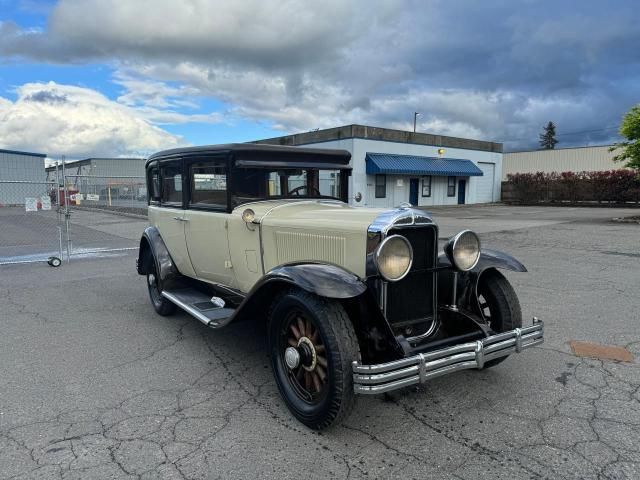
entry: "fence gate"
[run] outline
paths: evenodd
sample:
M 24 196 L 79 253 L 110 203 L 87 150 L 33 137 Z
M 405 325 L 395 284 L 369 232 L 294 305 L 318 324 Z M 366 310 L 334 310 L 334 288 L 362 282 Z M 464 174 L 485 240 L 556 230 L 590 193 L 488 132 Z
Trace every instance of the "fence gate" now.
M 44 182 L 25 180 L 0 181 L 0 265 L 48 261 L 57 266 L 58 260 L 69 261 L 73 258 L 84 258 L 109 255 L 113 252 L 137 249 L 141 234 L 146 225 L 147 204 L 146 197 L 146 186 L 144 177 L 106 177 L 64 174 L 61 168 L 53 180 Z
M 67 253 L 69 257 L 95 255 L 107 252 L 137 249 L 142 231 L 146 225 L 147 203 L 146 183 L 144 177 L 107 177 L 83 175 L 64 175 L 68 199 L 65 211 L 68 222 Z
M 44 261 L 58 262 L 63 259 L 63 253 L 64 219 L 58 207 L 59 199 L 56 195 L 56 184 L 52 182 L 23 180 L 0 180 L 0 265 L 7 264 L 28 263 Z

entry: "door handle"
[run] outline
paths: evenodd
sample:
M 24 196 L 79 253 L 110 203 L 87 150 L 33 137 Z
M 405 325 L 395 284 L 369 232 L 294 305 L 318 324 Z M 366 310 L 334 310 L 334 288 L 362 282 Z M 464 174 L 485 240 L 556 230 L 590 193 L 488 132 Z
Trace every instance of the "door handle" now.
M 186 222 L 190 220 L 182 217 L 173 217 L 173 219 L 184 222 Z

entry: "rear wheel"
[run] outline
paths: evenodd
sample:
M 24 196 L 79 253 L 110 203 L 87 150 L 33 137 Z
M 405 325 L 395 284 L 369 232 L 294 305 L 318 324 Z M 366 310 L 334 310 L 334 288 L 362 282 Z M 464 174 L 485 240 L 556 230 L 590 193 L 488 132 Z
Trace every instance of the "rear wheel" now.
M 151 263 L 153 264 L 152 272 L 147 274 L 147 284 L 151 302 L 156 312 L 163 316 L 168 316 L 174 314 L 177 308 L 178 307 L 166 298 L 162 296 L 162 291 L 158 279 L 155 265 L 155 261 Z
M 274 303 L 269 314 L 269 342 L 272 368 L 278 388 L 288 408 L 299 421 L 313 429 L 320 430 L 342 420 L 350 411 L 355 403 L 351 362 L 359 359 L 359 347 L 353 327 L 344 309 L 338 302 L 329 300 L 299 290 L 291 290 L 282 294 Z
M 482 314 L 492 330 L 497 333 L 500 333 L 517 328 L 522 327 L 522 316 L 520 304 L 514 289 L 505 277 L 500 273 L 496 271 L 492 271 L 484 274 L 481 278 L 478 287 L 478 300 L 480 309 Z M 507 356 L 485 362 L 485 368 L 494 366 L 505 360 Z

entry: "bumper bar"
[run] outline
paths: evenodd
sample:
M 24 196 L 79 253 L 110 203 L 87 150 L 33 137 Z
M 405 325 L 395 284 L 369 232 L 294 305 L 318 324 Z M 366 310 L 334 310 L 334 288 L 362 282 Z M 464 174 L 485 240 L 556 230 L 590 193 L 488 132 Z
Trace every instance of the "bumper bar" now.
M 460 370 L 469 369 L 482 369 L 487 361 L 503 357 L 515 352 L 519 353 L 524 349 L 543 343 L 543 322 L 534 317 L 532 326 L 520 328 L 491 336 L 477 341 L 460 344 L 427 353 L 423 353 L 391 362 L 374 365 L 363 365 L 354 361 L 353 365 L 354 392 L 364 394 L 376 394 L 390 391 L 412 385 L 423 383 L 431 379 Z

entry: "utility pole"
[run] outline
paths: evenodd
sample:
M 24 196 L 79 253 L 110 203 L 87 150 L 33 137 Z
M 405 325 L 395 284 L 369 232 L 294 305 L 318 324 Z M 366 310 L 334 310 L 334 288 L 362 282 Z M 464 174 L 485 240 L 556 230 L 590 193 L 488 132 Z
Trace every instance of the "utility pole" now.
M 414 112 L 413 126 L 413 130 L 414 134 L 416 131 L 416 127 L 417 117 L 421 115 L 422 114 L 418 112 Z

